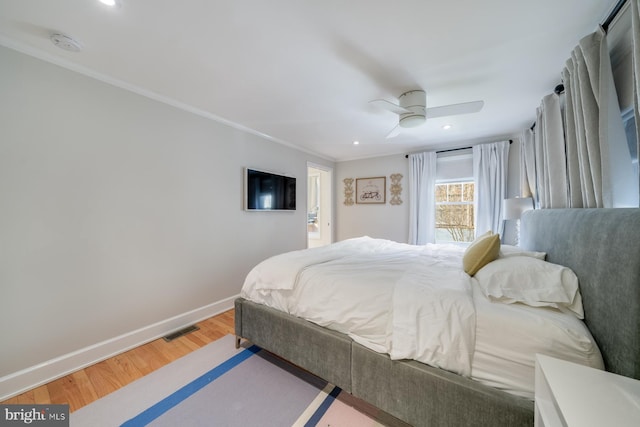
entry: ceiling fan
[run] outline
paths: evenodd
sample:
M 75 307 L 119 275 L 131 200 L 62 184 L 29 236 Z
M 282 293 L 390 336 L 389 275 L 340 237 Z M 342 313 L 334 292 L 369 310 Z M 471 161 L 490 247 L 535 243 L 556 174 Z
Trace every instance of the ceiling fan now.
M 369 103 L 392 112 L 399 115 L 398 125 L 393 128 L 386 138 L 392 138 L 396 136 L 401 132 L 402 128 L 409 128 L 416 127 L 423 124 L 427 118 L 431 118 L 449 116 L 473 113 L 480 111 L 484 105 L 484 101 L 476 101 L 426 108 L 426 93 L 422 90 L 413 90 L 401 94 L 398 99 L 398 104 L 393 103 L 383 99 L 372 100 Z

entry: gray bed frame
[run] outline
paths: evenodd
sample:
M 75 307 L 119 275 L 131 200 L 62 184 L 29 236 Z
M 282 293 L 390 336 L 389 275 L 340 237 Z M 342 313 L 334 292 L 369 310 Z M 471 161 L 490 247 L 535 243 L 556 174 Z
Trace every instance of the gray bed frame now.
M 534 402 L 484 385 L 464 377 L 414 361 L 393 361 L 387 355 L 374 352 L 354 342 L 347 336 L 321 327 L 304 320 L 240 298 L 235 301 L 235 329 L 238 339 L 243 338 L 311 372 L 363 400 L 407 423 L 416 426 L 533 426 Z M 571 267 L 579 278 L 585 313 L 585 320 L 600 348 L 608 371 L 640 379 L 640 208 L 624 209 L 574 209 L 538 210 L 526 212 L 521 221 L 521 246 L 526 249 L 547 252 L 547 261 Z

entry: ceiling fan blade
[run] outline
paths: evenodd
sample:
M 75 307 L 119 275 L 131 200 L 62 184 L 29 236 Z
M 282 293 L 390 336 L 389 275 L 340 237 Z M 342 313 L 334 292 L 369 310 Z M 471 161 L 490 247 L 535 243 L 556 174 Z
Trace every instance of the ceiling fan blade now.
M 398 125 L 397 125 L 386 135 L 386 139 L 390 139 L 395 137 L 399 135 L 401 132 L 402 128 Z
M 483 107 L 485 101 L 474 101 L 470 102 L 427 108 L 426 111 L 426 118 L 432 118 L 457 115 L 473 113 L 480 111 Z
M 369 104 L 374 105 L 380 108 L 385 109 L 394 113 L 399 114 L 409 113 L 409 110 L 391 102 L 387 101 L 383 99 L 378 99 L 376 100 L 369 101 Z

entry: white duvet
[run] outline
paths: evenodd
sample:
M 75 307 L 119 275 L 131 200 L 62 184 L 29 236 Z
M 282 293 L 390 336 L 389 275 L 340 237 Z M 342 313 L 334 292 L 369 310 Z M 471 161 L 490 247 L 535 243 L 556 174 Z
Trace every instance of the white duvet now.
M 297 251 L 275 256 L 260 263 L 248 274 L 241 292 L 242 297 L 280 310 L 348 335 L 355 341 L 375 351 L 389 354 L 392 359 L 412 359 L 465 376 L 516 395 L 533 398 L 535 353 L 542 353 L 598 368 L 603 366 L 599 350 L 585 325 L 573 315 L 553 309 L 492 302 L 481 293 L 477 283 L 462 270 L 463 247 L 451 245 L 436 245 L 414 246 L 385 240 L 363 237 L 343 241 L 325 247 Z
M 466 376 L 470 376 L 475 337 L 475 314 L 469 276 L 461 268 L 462 249 L 454 246 L 440 246 L 436 252 L 434 245 L 418 246 L 402 244 L 386 240 L 364 237 L 348 240 L 326 247 L 296 251 L 269 258 L 255 267 L 247 277 L 242 290 L 242 296 L 348 335 L 357 342 L 375 351 L 388 353 L 392 359 L 413 359 Z

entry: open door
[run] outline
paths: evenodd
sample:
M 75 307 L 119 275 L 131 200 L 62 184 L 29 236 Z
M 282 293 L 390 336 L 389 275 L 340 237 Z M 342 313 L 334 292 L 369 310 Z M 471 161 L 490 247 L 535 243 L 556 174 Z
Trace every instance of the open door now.
M 324 166 L 308 163 L 307 213 L 307 222 L 308 244 L 308 248 L 323 246 L 332 243 L 332 214 L 333 210 L 332 201 L 332 169 Z

